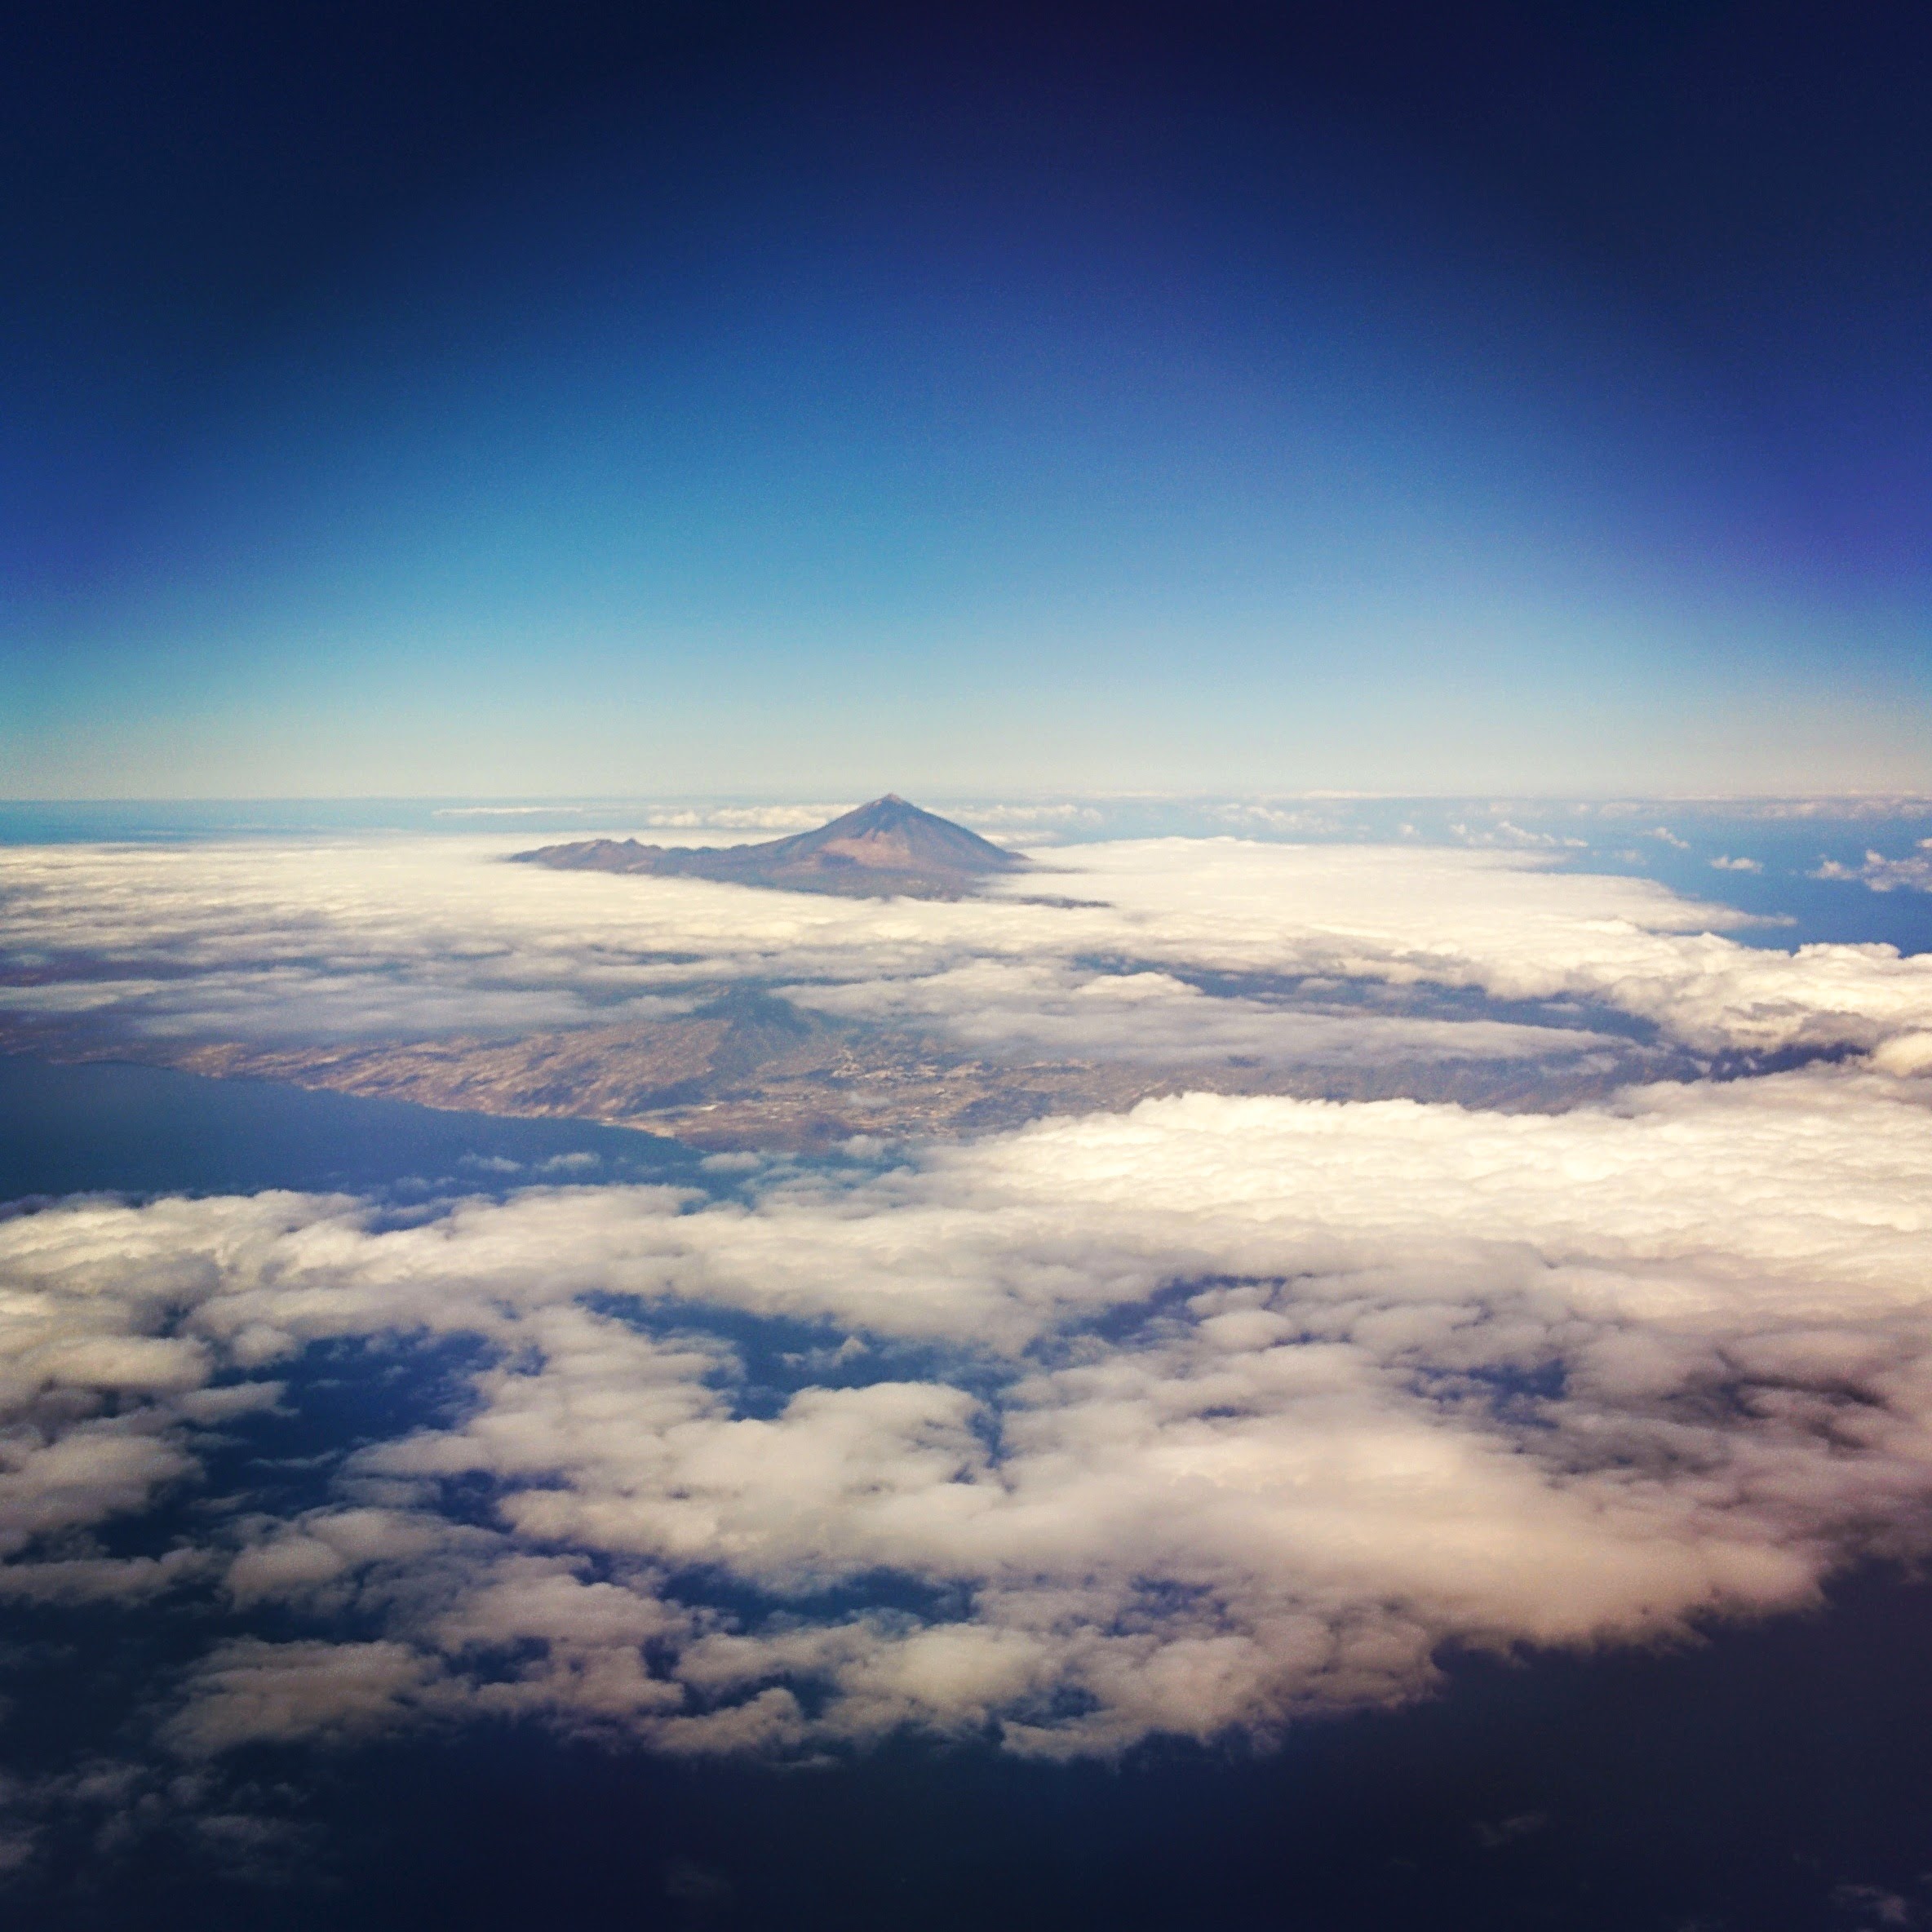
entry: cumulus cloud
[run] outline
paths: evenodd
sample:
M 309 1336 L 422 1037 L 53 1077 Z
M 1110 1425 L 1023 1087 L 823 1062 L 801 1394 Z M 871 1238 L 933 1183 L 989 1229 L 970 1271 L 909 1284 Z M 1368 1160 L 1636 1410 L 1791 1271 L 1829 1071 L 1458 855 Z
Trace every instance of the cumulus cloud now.
M 1553 852 L 1585 849 L 1587 842 L 1580 838 L 1522 827 L 1508 818 L 1499 817 L 1490 825 L 1473 826 L 1461 821 L 1451 822 L 1447 829 L 1456 839 L 1469 845 L 1513 848 Z
M 8 849 L 0 859 L 9 943 L 1 995 L 15 1010 L 164 1035 L 401 1034 L 532 1028 L 676 1011 L 697 987 L 751 981 L 787 987 L 795 999 L 919 1017 L 964 1037 L 1134 1043 L 1133 1051 L 1199 1052 L 1219 1033 L 1281 1052 L 1321 1052 L 1325 1031 L 1231 1008 L 1220 1018 L 1172 983 L 1213 975 L 1454 988 L 1502 1001 L 1581 1001 L 1632 1015 L 1699 1052 L 1872 1047 L 1932 1023 L 1932 959 L 1875 946 L 1746 946 L 1726 935 L 1744 915 L 1681 898 L 1650 881 L 1557 871 L 1537 852 L 1167 840 L 1082 846 L 1054 853 L 1058 880 L 1035 874 L 964 903 L 851 901 L 683 880 L 615 877 L 502 865 L 512 840 L 467 837 L 134 848 Z M 1411 1039 L 1412 1047 L 1478 1057 L 1494 1049 L 1469 1032 Z M 966 999 L 977 973 L 999 982 L 990 1012 Z
M 1886 893 L 1900 889 L 1932 892 L 1932 840 L 1921 840 L 1916 852 L 1900 858 L 1889 858 L 1876 850 L 1868 849 L 1863 865 L 1854 867 L 1827 859 L 1811 876 L 1823 880 L 1861 882 L 1876 892 Z
M 1192 1095 L 936 1150 L 882 1174 L 773 1170 L 729 1200 L 662 1188 L 542 1188 L 393 1225 L 356 1200 L 290 1197 L 64 1204 L 0 1224 L 11 1551 L 34 1589 L 64 1535 L 140 1509 L 196 1468 L 205 1432 L 332 1338 L 469 1336 L 486 1345 L 460 1407 L 344 1457 L 330 1500 L 286 1516 L 242 1513 L 175 1562 L 219 1584 L 237 1615 L 278 1605 L 295 1628 L 223 1639 L 184 1681 L 167 1740 L 190 1760 L 262 1740 L 352 1741 L 389 1726 L 519 1714 L 687 1750 L 817 1750 L 906 1726 L 998 1734 L 1021 1752 L 1112 1752 L 1154 1730 L 1203 1736 L 1425 1690 L 1441 1643 L 1586 1642 L 1674 1630 L 1689 1616 L 1802 1603 L 1837 1562 L 1924 1548 L 1932 1448 L 1932 1098 L 1916 1075 L 1816 1068 L 1751 1082 L 1651 1088 L 1558 1116 Z M 748 1352 L 774 1317 L 822 1334 L 788 1385 L 756 1381 Z
M 82 1221 L 24 1216 L 5 1225 L 7 1266 L 0 1281 L 0 1558 L 35 1551 L 113 1516 L 140 1509 L 198 1466 L 188 1443 L 194 1430 L 276 1401 L 275 1383 L 210 1389 L 216 1363 L 206 1342 L 179 1332 L 179 1310 L 207 1279 L 207 1262 L 176 1238 L 188 1224 L 203 1230 L 206 1220 L 186 1203 L 175 1203 L 143 1225 L 115 1265 L 135 1271 L 105 1280 Z M 52 1557 L 0 1566 L 0 1593 L 45 1601 L 150 1596 L 196 1566 L 190 1553 L 119 1561 L 62 1549 Z
M 1292 804 L 1271 804 L 1265 801 L 1234 801 L 1211 809 L 1208 817 L 1239 834 L 1259 832 L 1279 837 L 1332 835 L 1340 833 L 1348 823 L 1346 810 L 1300 801 Z
M 171 1740 L 193 1755 L 251 1743 L 305 1738 L 344 1739 L 387 1728 L 422 1690 L 433 1674 L 433 1664 L 408 1646 L 386 1641 L 360 1642 L 300 1642 L 275 1643 L 241 1637 L 219 1647 L 195 1673 L 193 1697 L 169 1726 Z

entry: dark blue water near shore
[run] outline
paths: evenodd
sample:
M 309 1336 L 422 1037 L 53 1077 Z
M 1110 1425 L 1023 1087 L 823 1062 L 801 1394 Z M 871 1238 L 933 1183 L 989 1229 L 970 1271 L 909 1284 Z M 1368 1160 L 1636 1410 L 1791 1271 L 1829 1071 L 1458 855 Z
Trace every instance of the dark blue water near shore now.
M 112 1062 L 55 1066 L 16 1057 L 0 1057 L 0 1202 L 94 1190 L 144 1195 L 289 1190 L 385 1194 L 494 1194 L 537 1182 L 664 1181 L 690 1178 L 701 1157 L 678 1143 L 632 1131 L 569 1120 L 515 1119 L 301 1089 L 280 1083 L 206 1079 L 179 1071 Z

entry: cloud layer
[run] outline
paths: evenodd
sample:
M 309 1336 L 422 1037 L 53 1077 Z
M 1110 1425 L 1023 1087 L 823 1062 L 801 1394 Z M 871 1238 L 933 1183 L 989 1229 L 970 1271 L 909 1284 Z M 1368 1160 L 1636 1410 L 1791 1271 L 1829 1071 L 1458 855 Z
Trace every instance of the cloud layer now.
M 1301 1712 L 1413 1695 L 1442 1643 L 1583 1642 L 1673 1629 L 1688 1615 L 1802 1603 L 1831 1566 L 1863 1552 L 1922 1549 L 1932 1461 L 1932 1114 L 1922 1079 L 1815 1068 L 1753 1082 L 1653 1088 L 1558 1116 L 1193 1096 L 1112 1116 L 1051 1121 L 859 1179 L 778 1170 L 730 1200 L 658 1189 L 543 1189 L 394 1226 L 360 1203 L 295 1196 L 68 1204 L 0 1224 L 7 1469 L 0 1503 L 10 1588 L 34 1594 L 134 1598 L 216 1576 L 242 1628 L 215 1644 L 182 1688 L 166 1735 L 180 1753 L 515 1713 L 688 1750 L 813 1750 L 909 1725 L 998 1733 L 1022 1752 L 1110 1752 L 1151 1732 L 1270 1731 Z M 164 1559 L 117 1559 L 75 1539 L 167 1493 L 204 1460 L 207 1433 L 299 1385 L 305 1351 L 335 1339 L 475 1336 L 487 1349 L 458 1411 L 346 1455 L 327 1501 L 286 1517 L 241 1512 Z M 246 1626 L 267 1605 L 298 1620 L 272 1640 Z
M 1810 945 L 1792 953 L 1744 946 L 1724 935 L 1743 915 L 1683 900 L 1647 881 L 1553 871 L 1538 853 L 1172 840 L 1079 847 L 994 898 L 958 904 L 845 901 L 684 880 L 562 874 L 499 864 L 512 840 L 456 837 L 0 850 L 0 902 L 9 935 L 0 1005 L 16 1013 L 176 1036 L 321 1037 L 526 1030 L 678 1010 L 696 987 L 754 980 L 851 1016 L 915 1021 L 976 1044 L 1170 1058 L 1237 1052 L 1317 1059 L 1340 1049 L 1333 1013 L 1351 1021 L 1358 1050 L 1465 1059 L 1584 1052 L 1590 1010 L 1621 1013 L 1700 1053 L 1870 1048 L 1932 1026 L 1932 959 L 1877 946 Z M 1367 986 L 1412 995 L 1433 986 L 1546 1009 L 1520 1016 L 1387 1013 L 1379 1032 L 1323 992 Z

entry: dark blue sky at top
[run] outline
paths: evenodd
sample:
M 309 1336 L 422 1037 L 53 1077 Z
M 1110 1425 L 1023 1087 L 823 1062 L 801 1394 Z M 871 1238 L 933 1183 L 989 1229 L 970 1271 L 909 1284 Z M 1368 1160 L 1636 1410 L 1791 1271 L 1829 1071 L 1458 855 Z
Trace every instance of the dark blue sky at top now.
M 1914 7 L 1219 6 L 1028 11 L 724 7 L 47 9 L 1 29 L 0 653 L 12 794 L 733 789 L 880 783 L 1749 788 L 1922 784 L 1932 478 L 1930 27 Z

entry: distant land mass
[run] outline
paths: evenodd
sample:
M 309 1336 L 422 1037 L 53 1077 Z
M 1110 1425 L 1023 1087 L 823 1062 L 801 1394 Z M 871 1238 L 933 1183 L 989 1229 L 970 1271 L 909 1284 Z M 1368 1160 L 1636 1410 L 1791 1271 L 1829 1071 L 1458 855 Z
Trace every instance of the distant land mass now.
M 769 842 L 729 847 L 667 848 L 626 840 L 600 839 L 544 847 L 513 855 L 516 860 L 555 868 L 699 878 L 758 887 L 860 897 L 960 897 L 991 875 L 1026 870 L 1030 862 L 946 819 L 888 794 L 808 832 Z
M 762 986 L 724 989 L 685 1014 L 495 1038 L 477 1035 L 403 1040 L 273 1044 L 163 1039 L 100 1042 L 38 1036 L 33 1049 L 43 1057 L 145 1061 L 211 1076 L 268 1081 L 494 1115 L 578 1119 L 630 1128 L 720 1150 L 821 1150 L 854 1137 L 946 1137 L 1009 1129 L 1045 1115 L 1125 1110 L 1147 1098 L 1193 1092 L 1367 1101 L 1401 1097 L 1509 1110 L 1560 1110 L 1648 1077 L 1687 1078 L 1690 1061 L 1667 1051 L 1625 1042 L 1589 1065 L 1554 1072 L 1534 1061 L 1376 1061 L 1305 1064 L 1240 1055 L 1171 1063 L 1064 1056 L 1018 1043 L 990 1050 L 921 1030 L 802 1010 Z M 0 1013 L 0 1048 L 7 1045 L 11 1022 Z

